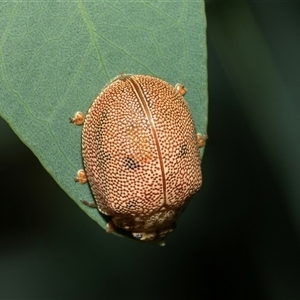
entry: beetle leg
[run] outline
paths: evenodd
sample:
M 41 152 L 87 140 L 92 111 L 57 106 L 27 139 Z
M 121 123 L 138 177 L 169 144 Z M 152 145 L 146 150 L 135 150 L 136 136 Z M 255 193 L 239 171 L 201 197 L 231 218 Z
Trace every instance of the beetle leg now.
M 208 140 L 208 135 L 206 134 L 202 136 L 200 133 L 197 133 L 197 137 L 199 149 L 200 148 L 204 146 L 205 146 L 206 142 L 207 138 Z
M 89 207 L 93 208 L 97 208 L 97 204 L 92 202 L 89 202 L 85 200 L 81 200 L 82 203 Z
M 183 96 L 187 93 L 187 89 L 181 84 L 178 83 L 175 85 L 175 89 L 178 91 L 181 96 Z
M 106 224 L 107 228 L 106 233 L 111 233 L 115 231 L 115 226 L 113 222 L 111 221 Z
M 72 123 L 79 126 L 80 124 L 81 126 L 84 122 L 85 117 L 83 113 L 78 111 L 79 112 L 76 112 L 73 118 L 69 118 L 70 122 L 71 123 Z
M 87 177 L 85 171 L 81 169 L 81 171 L 80 169 L 77 173 L 77 176 L 74 177 L 74 181 L 83 184 L 87 182 Z

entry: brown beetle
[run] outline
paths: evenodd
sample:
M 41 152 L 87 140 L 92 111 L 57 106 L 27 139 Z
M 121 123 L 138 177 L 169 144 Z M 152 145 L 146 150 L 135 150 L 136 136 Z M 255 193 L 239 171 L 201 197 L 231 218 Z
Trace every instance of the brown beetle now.
M 86 205 L 97 207 L 101 213 L 113 217 L 109 225 L 109 231 L 116 227 L 130 231 L 134 238 L 145 241 L 162 241 L 166 234 L 172 231 L 176 219 L 187 203 L 190 196 L 200 189 L 202 183 L 201 162 L 198 148 L 204 144 L 206 138 L 196 133 L 191 113 L 183 97 L 186 92 L 184 86 L 178 84 L 174 87 L 168 83 L 158 78 L 142 75 L 121 75 L 110 82 L 96 98 L 89 109 L 85 118 L 81 112 L 77 112 L 71 121 L 77 125 L 83 124 L 82 137 L 82 153 L 85 171 L 79 170 L 76 180 L 82 183 L 88 181 L 97 204 L 90 204 L 84 201 Z

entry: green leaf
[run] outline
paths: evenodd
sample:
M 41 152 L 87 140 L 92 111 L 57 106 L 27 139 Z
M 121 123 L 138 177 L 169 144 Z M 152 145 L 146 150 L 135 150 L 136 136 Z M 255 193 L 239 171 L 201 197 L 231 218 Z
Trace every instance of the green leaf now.
M 81 127 L 77 127 L 69 123 L 69 119 L 77 111 L 86 112 L 92 101 L 109 80 L 121 73 L 130 74 L 146 74 L 159 77 L 175 85 L 178 81 L 188 87 L 188 93 L 185 97 L 191 107 L 198 132 L 206 133 L 207 113 L 206 34 L 206 24 L 204 10 L 204 2 L 200 0 L 178 2 L 154 1 L 24 1 L 0 2 L 0 70 L 1 74 L 0 87 L 0 113 L 20 138 L 35 154 L 46 169 L 73 200 L 93 219 L 106 229 L 106 223 L 97 210 L 84 206 L 80 200 L 94 201 L 88 186 L 74 183 L 73 177 L 82 166 L 81 149 Z

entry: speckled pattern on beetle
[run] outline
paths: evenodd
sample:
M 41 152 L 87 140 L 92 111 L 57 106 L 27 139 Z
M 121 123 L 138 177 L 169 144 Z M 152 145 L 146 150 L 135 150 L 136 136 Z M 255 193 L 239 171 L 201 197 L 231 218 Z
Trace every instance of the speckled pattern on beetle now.
M 121 75 L 111 81 L 102 91 L 91 105 L 85 117 L 81 112 L 77 112 L 71 120 L 74 124 L 79 125 L 83 124 L 82 137 L 82 154 L 84 166 L 84 170 L 79 170 L 75 180 L 82 183 L 89 182 L 96 204 L 90 204 L 84 201 L 87 205 L 97 207 L 101 213 L 112 217 L 108 225 L 108 231 L 120 228 L 131 232 L 133 237 L 142 241 L 162 241 L 166 235 L 173 230 L 177 218 L 188 202 L 190 196 L 200 189 L 202 183 L 201 164 L 199 147 L 204 145 L 206 137 L 196 133 L 191 113 L 183 97 L 186 92 L 184 86 L 178 84 L 174 87 L 161 79 L 144 75 Z

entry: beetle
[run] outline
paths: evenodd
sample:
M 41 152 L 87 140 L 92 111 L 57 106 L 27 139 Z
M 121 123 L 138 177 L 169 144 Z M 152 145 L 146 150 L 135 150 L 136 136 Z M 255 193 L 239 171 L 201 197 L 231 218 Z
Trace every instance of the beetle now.
M 97 207 L 100 212 L 111 217 L 108 227 L 108 231 L 123 229 L 130 232 L 135 239 L 142 241 L 162 241 L 168 233 L 174 229 L 175 221 L 187 204 L 191 196 L 200 189 L 202 183 L 201 162 L 199 148 L 205 144 L 206 135 L 197 134 L 189 107 L 183 97 L 187 91 L 181 83 L 173 86 L 162 79 L 146 75 L 120 75 L 112 80 L 101 92 L 92 103 L 86 115 L 78 111 L 70 121 L 76 125 L 83 125 L 82 134 L 82 154 L 84 166 L 84 170 L 79 170 L 74 180 L 83 183 L 88 181 L 96 203 L 82 202 L 88 206 Z

